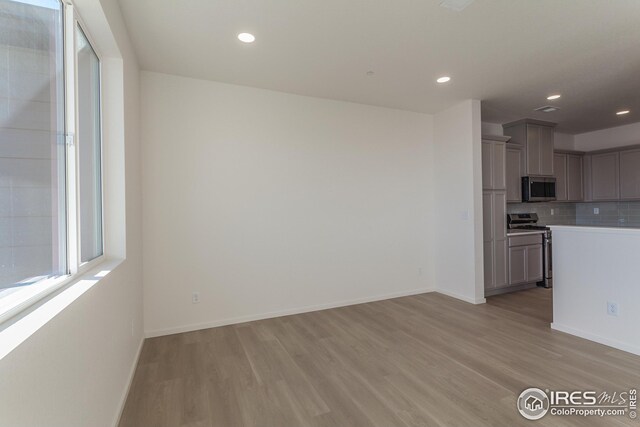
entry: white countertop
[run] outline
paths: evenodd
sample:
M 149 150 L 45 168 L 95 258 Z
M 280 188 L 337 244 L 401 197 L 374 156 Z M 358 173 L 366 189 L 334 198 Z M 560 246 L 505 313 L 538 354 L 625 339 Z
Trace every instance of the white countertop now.
M 640 228 L 632 227 L 623 227 L 601 226 L 575 225 L 550 225 L 549 227 L 554 231 L 564 231 L 585 232 L 604 233 L 627 234 L 640 234 Z

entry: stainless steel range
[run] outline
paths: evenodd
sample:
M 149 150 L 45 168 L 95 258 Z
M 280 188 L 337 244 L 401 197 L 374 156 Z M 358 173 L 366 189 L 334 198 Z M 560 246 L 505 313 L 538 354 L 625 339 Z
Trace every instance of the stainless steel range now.
M 545 226 L 537 225 L 539 218 L 536 213 L 525 213 L 521 214 L 507 214 L 507 223 L 509 232 L 520 232 L 524 233 L 534 231 L 541 231 L 543 252 L 543 281 L 538 284 L 550 289 L 553 285 L 552 241 L 552 236 L 551 229 Z

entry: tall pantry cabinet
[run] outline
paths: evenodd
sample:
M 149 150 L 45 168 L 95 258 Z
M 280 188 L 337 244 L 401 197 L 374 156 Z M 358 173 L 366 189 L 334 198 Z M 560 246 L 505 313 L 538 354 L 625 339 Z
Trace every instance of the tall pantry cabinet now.
M 506 180 L 506 143 L 510 137 L 484 135 L 482 141 L 483 220 L 484 270 L 485 295 L 491 294 L 493 290 L 508 286 L 507 273 L 507 253 L 508 247 L 507 243 L 506 216 L 507 191 Z

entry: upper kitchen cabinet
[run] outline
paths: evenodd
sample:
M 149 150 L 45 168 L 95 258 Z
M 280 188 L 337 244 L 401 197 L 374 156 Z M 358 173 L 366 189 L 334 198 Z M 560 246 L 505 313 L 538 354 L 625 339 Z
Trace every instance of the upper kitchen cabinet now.
M 635 150 L 621 151 L 619 155 L 620 167 L 620 198 L 624 200 L 631 200 L 640 199 L 640 149 L 633 149 Z
M 634 147 L 617 148 L 588 153 L 584 157 L 584 186 L 585 200 L 594 201 L 640 200 L 640 146 L 632 146 Z
M 484 190 L 506 190 L 506 184 L 505 169 L 506 165 L 506 143 L 510 137 L 496 136 L 483 136 L 482 143 L 482 181 Z
M 511 140 L 510 144 L 523 147 L 525 156 L 524 163 L 524 175 L 531 176 L 554 176 L 554 131 L 555 123 L 531 119 L 524 119 L 515 122 L 504 124 L 503 127 L 505 135 L 511 136 Z
M 567 154 L 567 201 L 584 201 L 583 169 L 583 155 L 573 154 Z
M 557 201 L 567 201 L 574 202 L 584 200 L 583 181 L 583 153 L 573 152 L 556 152 L 554 156 L 554 168 L 556 180 L 556 193 Z
M 538 149 L 532 152 L 528 151 L 526 152 L 532 156 L 539 155 L 538 165 L 539 164 L 538 175 L 554 176 L 554 170 L 553 164 L 554 158 L 554 128 L 549 126 L 537 126 L 539 129 Z M 536 175 L 536 171 L 529 170 L 528 175 Z M 535 126 L 535 125 L 528 125 L 528 128 Z
M 567 156 L 564 154 L 556 153 L 554 157 L 554 165 L 556 181 L 556 201 L 568 201 L 567 190 Z
M 506 149 L 506 173 L 507 203 L 522 203 L 522 194 L 521 177 L 523 176 L 524 164 L 524 147 L 509 143 Z
M 590 200 L 597 201 L 612 201 L 620 199 L 620 177 L 619 173 L 620 155 L 618 152 L 607 152 L 609 153 L 593 154 L 585 156 L 587 163 L 585 170 L 586 179 L 590 186 Z

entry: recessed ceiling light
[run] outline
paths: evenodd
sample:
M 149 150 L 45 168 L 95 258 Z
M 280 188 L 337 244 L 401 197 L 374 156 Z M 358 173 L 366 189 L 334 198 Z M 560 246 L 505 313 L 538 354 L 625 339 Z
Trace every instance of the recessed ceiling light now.
M 549 100 L 555 100 L 560 98 L 562 96 L 559 94 L 553 94 L 555 95 L 551 95 L 546 98 Z
M 255 37 L 253 34 L 247 33 L 241 33 L 237 36 L 239 40 L 245 43 L 252 43 L 255 41 Z
M 630 113 L 630 110 L 621 110 L 623 111 L 619 111 L 615 114 L 620 115 L 624 115 Z
M 438 78 L 436 81 L 439 83 L 446 83 L 450 81 L 451 79 L 451 78 L 447 76 L 445 76 Z

